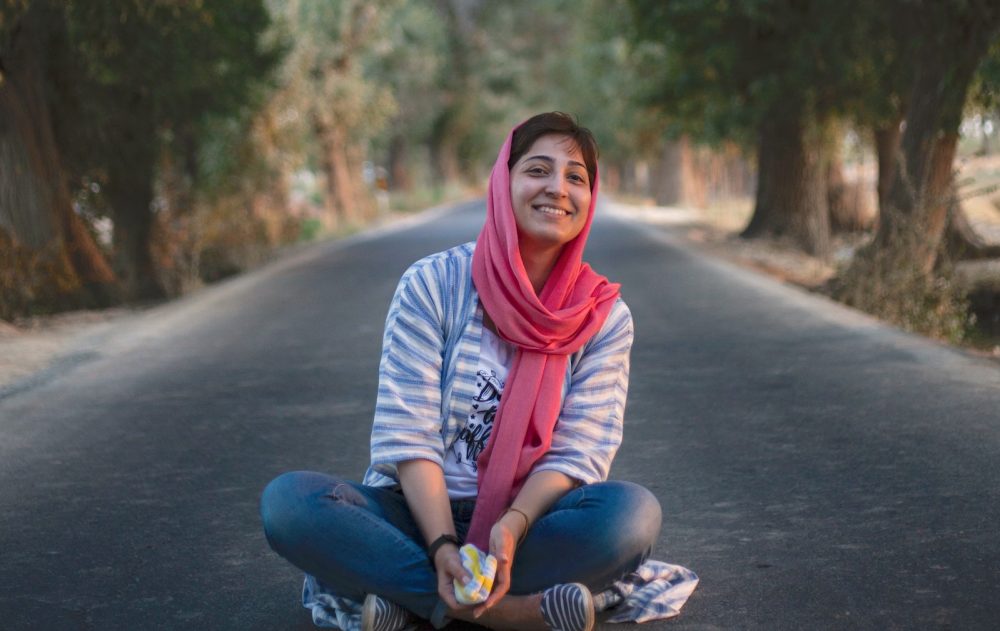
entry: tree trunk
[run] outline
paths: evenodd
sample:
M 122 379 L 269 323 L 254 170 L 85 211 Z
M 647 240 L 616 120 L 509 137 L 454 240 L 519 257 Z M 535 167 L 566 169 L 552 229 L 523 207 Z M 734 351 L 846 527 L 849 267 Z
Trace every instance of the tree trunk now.
M 331 124 L 323 120 L 317 113 L 313 117 L 314 126 L 320 145 L 321 161 L 326 181 L 326 205 L 330 218 L 328 227 L 334 228 L 344 221 L 350 224 L 358 224 L 363 220 L 365 213 L 364 205 L 358 190 L 361 182 L 360 175 L 360 165 L 352 164 L 352 150 L 347 145 L 347 132 L 335 122 Z
M 458 137 L 462 133 L 452 119 L 454 115 L 444 112 L 433 127 L 429 145 L 432 160 L 433 176 L 436 182 L 441 185 L 462 180 L 463 172 L 458 155 Z
M 940 252 L 949 207 L 953 200 L 952 171 L 958 136 L 957 132 L 970 83 L 979 61 L 986 51 L 992 34 L 1000 20 L 1000 11 L 994 9 L 993 21 L 976 20 L 963 31 L 963 45 L 935 48 L 925 53 L 913 87 L 906 118 L 906 126 L 887 199 L 891 211 L 883 213 L 876 238 L 877 247 L 893 247 L 901 234 L 914 231 L 921 236 L 913 241 L 911 256 L 928 275 L 934 269 Z
M 445 104 L 433 124 L 429 141 L 431 153 L 433 177 L 439 185 L 472 179 L 471 164 L 463 162 L 462 149 L 480 122 L 477 113 L 479 89 L 475 83 L 476 71 L 470 67 L 478 46 L 476 15 L 482 8 L 481 3 L 464 0 L 438 0 L 435 4 L 443 22 L 448 70 L 440 87 Z
M 658 165 L 653 194 L 657 204 L 671 206 L 686 206 L 705 207 L 704 188 L 699 180 L 694 152 L 690 140 L 686 135 L 676 140 L 665 142 Z
M 353 142 L 347 149 L 346 153 L 348 172 L 352 186 L 354 203 L 354 213 L 358 222 L 367 222 L 375 216 L 376 210 L 373 197 L 369 193 L 367 180 L 365 178 L 364 167 L 366 152 L 361 143 Z
M 330 168 L 328 176 L 334 183 L 334 191 L 341 216 L 350 224 L 357 224 L 362 216 L 358 206 L 356 189 L 357 183 L 352 176 L 354 171 L 350 161 L 349 150 L 345 143 L 343 130 L 336 125 L 328 129 L 325 148 L 328 156 L 328 164 Z
M 872 225 L 874 218 L 874 213 L 862 187 L 856 183 L 848 182 L 845 178 L 839 148 L 830 152 L 826 173 L 827 196 L 829 208 L 831 230 L 837 232 L 857 232 L 867 229 Z
M 24 296 L 23 308 L 63 308 L 85 305 L 106 305 L 114 299 L 116 279 L 102 252 L 73 208 L 64 170 L 53 132 L 51 113 L 45 87 L 47 52 L 53 39 L 64 36 L 61 12 L 42 2 L 34 2 L 26 11 L 2 55 L 4 72 L 0 77 L 0 175 L 0 229 L 7 234 L 9 248 L 18 250 L 22 261 L 30 260 L 33 271 L 27 276 L 28 270 L 6 270 L 21 286 L 10 288 Z M 37 301 L 48 301 L 54 304 L 38 304 Z
M 729 199 L 736 197 L 745 197 L 754 193 L 755 180 L 753 172 L 739 147 L 731 143 L 727 143 L 712 151 L 701 163 L 698 174 L 700 183 L 704 193 L 706 204 L 710 201 Z
M 409 146 L 404 134 L 398 133 L 392 137 L 389 145 L 388 158 L 388 166 L 389 186 L 392 191 L 410 192 L 413 188 L 413 179 L 410 172 L 408 162 Z
M 602 163 L 600 175 L 600 190 L 606 192 L 623 192 L 622 185 L 623 178 L 622 173 L 625 167 L 617 161 L 608 160 L 607 162 Z
M 783 116 L 772 113 L 761 127 L 758 145 L 758 180 L 754 214 L 741 236 L 746 237 L 772 236 L 789 238 L 806 252 L 823 257 L 828 256 L 830 249 L 830 227 L 826 188 L 822 136 L 814 125 L 807 124 L 797 115 Z
M 890 319 L 909 328 L 937 336 L 952 337 L 966 313 L 960 296 L 961 286 L 940 282 L 938 261 L 942 248 L 949 208 L 956 204 L 952 172 L 962 114 L 968 89 L 976 69 L 1000 23 L 1000 7 L 994 3 L 925 3 L 918 3 L 902 18 L 913 21 L 908 37 L 922 43 L 911 60 L 915 75 L 905 115 L 906 125 L 880 212 L 879 226 L 874 241 L 857 253 L 849 267 L 834 282 L 834 294 L 844 301 Z
M 875 128 L 873 134 L 877 157 L 878 174 L 877 185 L 878 202 L 880 211 L 885 207 L 889 190 L 893 180 L 895 165 L 899 153 L 902 119 L 898 118 L 883 126 Z
M 166 294 L 160 282 L 151 249 L 154 221 L 152 206 L 154 195 L 153 185 L 155 173 L 153 142 L 155 131 L 150 127 L 144 131 L 134 128 L 124 131 L 123 140 L 119 145 L 120 154 L 110 161 L 106 191 L 114 222 L 113 236 L 116 269 L 122 279 L 126 296 L 130 300 L 142 301 L 162 299 Z

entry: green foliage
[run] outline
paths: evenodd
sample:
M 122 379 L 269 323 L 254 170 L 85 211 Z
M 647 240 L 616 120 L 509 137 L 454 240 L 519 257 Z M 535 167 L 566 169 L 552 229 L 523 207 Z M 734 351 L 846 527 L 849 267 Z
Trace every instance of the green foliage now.
M 1000 36 L 993 43 L 989 52 L 979 65 L 970 96 L 970 103 L 975 108 L 988 111 L 1000 109 Z
M 382 27 L 387 14 L 397 3 L 392 0 L 369 2 L 361 0 L 290 3 L 288 19 L 296 34 L 294 47 L 290 53 L 285 78 L 286 84 L 299 89 L 296 95 L 301 105 L 326 124 L 347 130 L 353 140 L 365 142 L 381 129 L 395 110 L 396 104 L 389 87 L 367 78 L 366 71 L 371 61 L 388 43 Z
M 3 52 L 7 49 L 11 32 L 30 4 L 32 0 L 0 0 L 0 62 L 3 60 Z M 2 63 L 0 63 L 0 72 L 2 73 Z
M 384 42 L 379 46 L 380 54 L 370 59 L 366 67 L 368 79 L 389 87 L 399 105 L 388 124 L 386 135 L 373 139 L 383 151 L 387 150 L 388 138 L 396 136 L 404 136 L 411 145 L 423 144 L 431 133 L 434 118 L 445 103 L 439 85 L 447 70 L 446 32 L 440 16 L 428 2 L 402 2 L 388 17 L 384 24 L 385 33 Z
M 637 28 L 632 11 L 625 2 L 610 3 L 598 0 L 577 3 L 560 0 L 552 3 L 552 13 L 555 20 L 569 12 L 580 17 L 578 21 L 566 34 L 561 48 L 566 54 L 550 55 L 548 72 L 544 84 L 535 87 L 544 97 L 538 109 L 564 109 L 578 115 L 582 123 L 591 129 L 599 141 L 603 157 L 610 162 L 626 162 L 637 158 L 648 157 L 660 150 L 663 135 L 672 131 L 670 123 L 657 108 L 649 107 L 647 95 L 652 78 L 659 72 L 663 49 L 660 45 L 649 42 L 636 42 L 633 36 Z M 559 30 L 558 22 L 549 26 L 553 29 Z
M 211 3 L 174 0 L 120 0 L 116 2 L 69 2 L 67 9 L 71 53 L 79 66 L 62 73 L 60 79 L 76 78 L 74 99 L 61 99 L 60 104 L 75 103 L 80 107 L 70 118 L 73 128 L 64 130 L 70 156 L 80 172 L 101 171 L 110 157 L 139 144 L 156 156 L 161 143 L 186 145 L 177 150 L 195 158 L 202 136 L 216 128 L 220 120 L 245 118 L 259 100 L 259 91 L 283 53 L 279 45 L 266 46 L 260 37 L 270 19 L 260 0 L 232 0 Z
M 307 218 L 301 223 L 300 228 L 299 240 L 304 241 L 310 241 L 319 237 L 322 230 L 322 224 L 318 219 L 312 218 Z
M 809 112 L 815 119 L 861 114 L 870 118 L 885 108 L 887 67 L 893 59 L 891 31 L 886 28 L 888 14 L 881 4 L 855 0 L 833 3 L 790 0 L 720 0 L 716 2 L 630 0 L 636 15 L 636 39 L 658 45 L 659 69 L 649 77 L 653 89 L 646 97 L 696 138 L 712 142 L 727 139 L 751 139 L 765 117 Z

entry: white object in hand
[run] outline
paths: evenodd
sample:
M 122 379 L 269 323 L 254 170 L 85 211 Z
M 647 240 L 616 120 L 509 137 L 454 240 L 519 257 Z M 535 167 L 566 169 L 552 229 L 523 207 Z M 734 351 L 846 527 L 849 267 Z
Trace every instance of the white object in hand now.
M 453 579 L 456 600 L 462 604 L 478 604 L 484 602 L 488 597 L 492 589 L 497 568 L 497 562 L 495 556 L 485 554 L 473 544 L 464 544 L 459 551 L 463 566 L 472 577 L 467 583 L 463 584 L 457 579 Z

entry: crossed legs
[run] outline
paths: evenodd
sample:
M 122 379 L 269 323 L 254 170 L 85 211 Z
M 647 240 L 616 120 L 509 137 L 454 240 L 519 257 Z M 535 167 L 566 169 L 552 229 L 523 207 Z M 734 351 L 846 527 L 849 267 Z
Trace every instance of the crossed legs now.
M 265 533 L 272 548 L 296 567 L 318 578 L 339 596 L 360 602 L 367 593 L 376 593 L 431 621 L 437 627 L 443 626 L 451 616 L 465 617 L 464 612 L 448 612 L 437 595 L 437 575 L 427 556 L 425 544 L 402 495 L 392 490 L 365 486 L 320 473 L 292 472 L 279 476 L 266 487 L 260 503 Z M 514 557 L 510 594 L 478 621 L 495 627 L 530 628 L 541 624 L 538 593 L 558 583 L 581 582 L 596 593 L 634 569 L 648 556 L 659 534 L 661 518 L 659 503 L 649 491 L 632 483 L 613 481 L 579 487 L 566 495 L 534 524 Z M 468 527 L 456 516 L 456 527 L 461 536 Z

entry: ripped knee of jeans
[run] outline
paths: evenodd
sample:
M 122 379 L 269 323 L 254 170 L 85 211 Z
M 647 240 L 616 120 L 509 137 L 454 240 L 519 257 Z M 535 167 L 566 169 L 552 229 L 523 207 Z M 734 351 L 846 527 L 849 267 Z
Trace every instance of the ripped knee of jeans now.
M 351 485 L 346 483 L 338 483 L 333 488 L 326 496 L 338 502 L 342 502 L 358 506 L 367 506 L 367 498 Z

